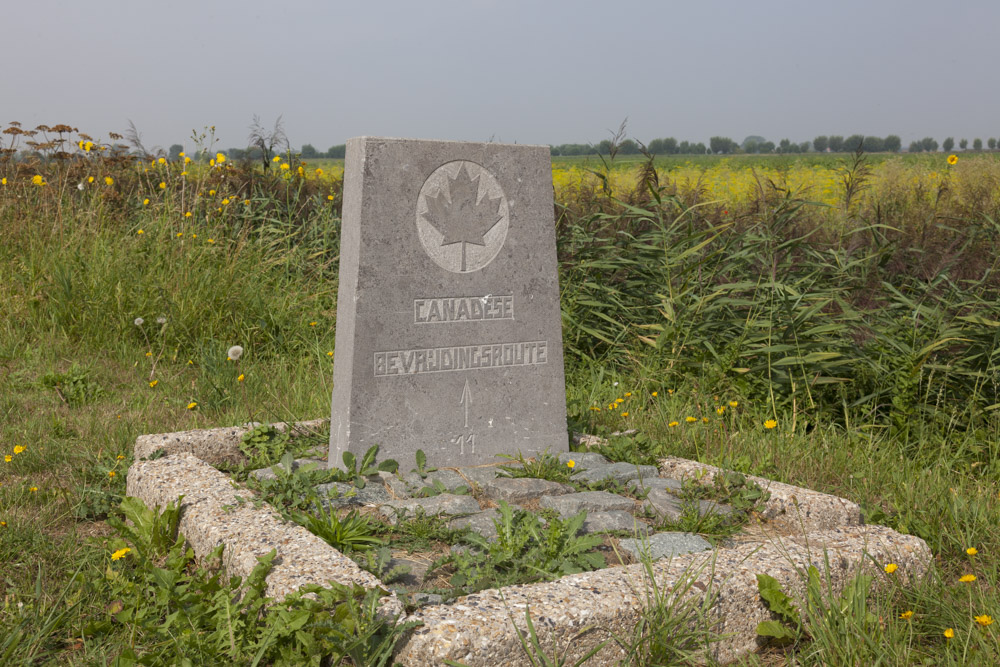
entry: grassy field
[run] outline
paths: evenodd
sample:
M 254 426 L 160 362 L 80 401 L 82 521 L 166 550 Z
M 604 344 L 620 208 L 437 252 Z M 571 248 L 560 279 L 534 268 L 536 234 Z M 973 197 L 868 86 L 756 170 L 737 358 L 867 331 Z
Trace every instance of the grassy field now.
M 1000 664 L 996 618 L 1000 611 L 1000 433 L 997 361 L 1000 326 L 996 248 L 1000 217 L 1000 164 L 992 155 L 964 156 L 950 166 L 941 154 L 863 159 L 800 156 L 612 165 L 559 161 L 554 166 L 569 415 L 575 428 L 597 433 L 635 427 L 640 435 L 619 444 L 626 456 L 679 455 L 844 496 L 863 505 L 870 520 L 926 539 L 936 557 L 929 577 L 904 584 L 905 572 L 883 572 L 891 586 L 861 607 L 824 598 L 797 630 L 795 642 L 747 660 L 767 664 Z M 242 608 L 224 595 L 231 584 L 201 573 L 167 542 L 168 528 L 151 520 L 130 534 L 119 522 L 132 441 L 141 433 L 324 416 L 329 411 L 336 304 L 340 187 L 338 165 L 281 159 L 265 174 L 244 165 L 143 162 L 72 144 L 68 158 L 28 163 L 0 162 L 0 457 L 0 662 L 7 664 L 207 664 L 224 661 L 276 664 L 331 646 L 361 665 L 393 636 L 384 628 L 366 629 L 365 600 L 258 615 L 251 595 Z M 677 664 L 677 632 L 655 634 L 635 664 Z M 307 621 L 315 646 L 290 628 Z M 247 350 L 237 363 L 225 359 L 235 343 Z M 344 642 L 362 644 L 369 653 L 349 653 Z

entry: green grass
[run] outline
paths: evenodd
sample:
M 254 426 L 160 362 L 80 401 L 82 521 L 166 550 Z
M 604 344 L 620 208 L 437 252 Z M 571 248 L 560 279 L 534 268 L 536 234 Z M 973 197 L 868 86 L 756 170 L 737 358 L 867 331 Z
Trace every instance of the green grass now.
M 875 595 L 863 613 L 853 607 L 810 617 L 791 652 L 801 664 L 997 664 L 997 627 L 975 622 L 983 613 L 999 618 L 1000 434 L 996 336 L 1000 330 L 995 254 L 997 212 L 957 191 L 942 191 L 933 214 L 908 197 L 882 202 L 870 191 L 856 208 L 845 206 L 838 227 L 817 224 L 810 205 L 793 194 L 770 190 L 734 209 L 733 222 L 661 191 L 629 201 L 565 202 L 558 229 L 569 414 L 575 427 L 600 434 L 635 427 L 642 437 L 614 446 L 646 456 L 678 455 L 839 495 L 862 504 L 870 519 L 927 539 L 935 558 L 928 578 Z M 316 418 L 328 414 L 331 389 L 339 225 L 334 207 L 311 184 L 243 172 L 209 173 L 184 203 L 175 189 L 161 195 L 127 163 L 87 164 L 46 171 L 49 186 L 35 187 L 9 163 L 0 163 L 0 174 L 18 181 L 0 194 L 0 457 L 0 522 L 0 654 L 11 664 L 91 664 L 164 651 L 166 608 L 150 600 L 146 620 L 120 616 L 120 604 L 139 600 L 108 573 L 124 571 L 140 590 L 157 576 L 143 563 L 110 560 L 124 542 L 108 519 L 118 517 L 133 440 L 140 434 L 262 421 Z M 676 615 L 636 629 L 636 641 L 649 643 L 634 663 L 655 665 Z M 75 184 L 88 173 L 114 173 L 116 187 L 77 191 Z M 247 208 L 219 210 L 223 192 L 253 202 Z M 195 636 L 215 637 L 209 614 L 196 622 Z M 247 350 L 237 363 L 225 359 L 233 343 Z M 745 662 L 777 660 L 777 650 Z M 221 597 L 205 594 L 217 612 Z

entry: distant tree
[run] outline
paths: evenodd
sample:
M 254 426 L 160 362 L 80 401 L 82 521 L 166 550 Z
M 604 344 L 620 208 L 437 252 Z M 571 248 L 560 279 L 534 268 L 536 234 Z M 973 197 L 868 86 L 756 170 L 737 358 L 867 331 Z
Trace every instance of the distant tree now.
M 973 149 L 977 151 L 981 151 L 982 149 L 983 143 L 981 139 L 977 138 L 973 140 Z
M 864 136 L 859 134 L 854 134 L 844 140 L 843 150 L 847 152 L 853 152 L 857 150 L 860 145 L 864 150 L 868 150 L 864 146 Z
M 635 155 L 640 152 L 638 145 L 633 139 L 623 139 L 618 146 L 618 152 L 623 155 Z
M 272 156 L 289 149 L 288 140 L 284 130 L 281 115 L 277 118 L 271 130 L 265 129 L 259 117 L 254 114 L 250 129 L 250 134 L 248 138 L 248 145 L 256 147 L 260 150 L 260 156 L 265 172 L 271 167 L 271 160 Z
M 325 155 L 327 158 L 336 159 L 341 159 L 345 157 L 346 153 L 346 145 L 336 145 L 330 147 L 327 151 Z
M 676 139 L 672 137 L 667 138 L 657 138 L 650 141 L 648 148 L 649 152 L 657 155 L 670 154 L 676 154 L 678 151 L 678 143 Z
M 837 135 L 831 135 L 828 140 L 828 144 L 830 151 L 835 153 L 840 152 L 844 150 L 844 137 Z
M 720 153 L 725 154 L 735 153 L 738 148 L 738 144 L 730 138 L 726 137 L 715 136 L 710 138 L 709 145 L 711 152 L 714 154 Z
M 930 137 L 926 137 L 920 141 L 924 150 L 930 152 L 934 152 L 938 150 L 938 142 Z
M 691 145 L 688 141 L 684 140 L 679 143 L 678 150 L 678 154 L 691 154 Z
M 600 155 L 610 155 L 612 144 L 611 140 L 605 139 L 600 142 L 597 147 L 597 153 Z
M 953 137 L 948 137 L 942 141 L 942 147 L 943 151 L 947 152 L 951 152 L 953 148 L 955 143 Z
M 885 150 L 884 146 L 884 142 L 882 138 L 873 136 L 866 136 L 863 141 L 863 149 L 867 152 L 882 152 Z
M 900 151 L 902 145 L 900 137 L 896 135 L 887 135 L 883 141 L 884 151 L 896 153 Z
M 226 151 L 230 159 L 235 160 L 244 160 L 247 156 L 247 150 L 238 148 L 231 148 Z
M 997 146 L 997 139 L 995 138 L 989 138 L 987 142 L 988 148 L 991 150 L 995 150 Z
M 779 153 L 789 153 L 790 151 L 791 144 L 790 139 L 784 138 L 779 141 L 777 151 Z
M 703 155 L 709 151 L 708 150 L 704 143 L 700 142 L 693 145 L 691 153 Z
M 799 152 L 803 153 L 807 153 L 811 150 L 812 144 L 810 141 L 806 141 L 799 144 Z
M 760 144 L 755 141 L 751 140 L 749 141 L 745 141 L 742 146 L 742 150 L 746 153 L 751 154 L 759 152 L 759 148 Z
M 170 160 L 174 161 L 180 159 L 180 153 L 184 152 L 183 146 L 179 144 L 174 144 L 170 146 L 168 155 Z
M 758 153 L 773 153 L 775 150 L 775 144 L 770 141 L 764 141 L 758 145 Z
M 315 158 L 319 157 L 319 154 L 315 147 L 310 144 L 305 144 L 301 147 L 300 154 L 302 158 Z
M 825 152 L 829 144 L 828 137 L 824 135 L 820 135 L 813 139 L 813 148 L 818 152 Z
M 959 145 L 962 150 L 966 150 L 968 143 L 967 139 L 962 139 L 960 140 Z
M 917 141 L 913 141 L 909 144 L 908 151 L 910 153 L 915 153 L 923 151 L 923 147 L 921 143 Z

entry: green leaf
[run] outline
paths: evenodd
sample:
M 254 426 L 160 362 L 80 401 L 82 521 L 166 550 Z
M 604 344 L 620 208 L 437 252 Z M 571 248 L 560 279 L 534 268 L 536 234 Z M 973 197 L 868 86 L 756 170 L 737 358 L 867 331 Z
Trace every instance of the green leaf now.
M 801 625 L 799 614 L 791 599 L 781 589 L 780 583 L 771 576 L 764 574 L 757 574 L 758 590 L 761 598 L 765 600 L 769 609 L 787 621 L 797 626 Z
M 758 635 L 773 638 L 779 642 L 787 642 L 796 639 L 796 633 L 792 631 L 789 627 L 776 620 L 767 620 L 758 624 L 756 631 Z

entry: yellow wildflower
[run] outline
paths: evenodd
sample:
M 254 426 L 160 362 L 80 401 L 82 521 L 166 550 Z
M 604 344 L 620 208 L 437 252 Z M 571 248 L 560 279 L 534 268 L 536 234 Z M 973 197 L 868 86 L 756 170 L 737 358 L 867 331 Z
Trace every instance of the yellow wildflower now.
M 214 239 L 210 238 L 208 240 L 207 238 L 207 243 L 212 244 L 216 243 L 215 242 Z
M 116 472 L 113 470 L 109 471 L 108 470 L 108 474 L 109 478 L 113 479 L 116 475 Z
M 671 421 L 668 425 L 670 427 L 674 427 L 678 426 L 679 422 L 675 421 Z
M 689 423 L 693 423 L 697 421 L 697 418 L 696 418 L 692 416 L 688 416 L 687 418 L 686 416 L 686 422 Z
M 991 625 L 994 621 L 992 617 L 984 614 L 985 615 L 979 615 L 974 617 L 974 620 L 979 624 L 985 627 Z
M 272 159 L 273 160 L 271 161 L 276 163 L 281 161 L 281 157 L 277 155 Z
M 6 186 L 7 185 L 7 181 L 6 177 L 2 177 L 4 178 L 0 178 L 0 185 Z
M 628 417 L 629 415 L 629 413 L 627 412 L 622 412 L 621 415 L 621 417 Z
M 120 454 L 115 458 L 118 460 L 124 460 L 125 458 L 125 456 Z
M 167 185 L 164 181 L 161 181 L 158 186 L 161 190 L 164 189 L 166 189 Z
M 184 213 L 184 215 L 185 218 L 189 218 L 193 216 L 192 212 L 188 211 Z
M 912 617 L 914 612 L 912 610 L 908 610 L 901 613 L 900 616 L 901 619 L 908 620 Z
M 222 164 L 222 163 L 226 162 L 226 157 L 223 153 L 219 152 L 216 155 L 215 160 L 218 164 Z
M 954 629 L 949 627 L 949 628 L 945 629 L 943 633 L 943 634 L 946 639 L 950 639 L 954 637 L 955 636 Z
M 735 401 L 730 401 L 729 404 L 730 407 L 735 408 L 738 406 L 738 402 L 734 400 Z
M 150 202 L 151 201 L 147 198 L 146 197 L 143 201 L 143 205 L 145 206 L 149 204 Z
M 8 454 L 4 456 L 4 460 L 6 463 L 10 463 L 12 460 L 12 456 Z
M 764 424 L 765 428 L 769 429 L 773 429 L 777 426 L 777 422 L 773 419 L 769 419 L 764 422 Z
M 327 354 L 328 357 L 332 357 L 334 356 L 334 352 L 332 351 L 328 351 Z M 598 410 L 601 408 L 597 408 Z
M 183 236 L 183 232 L 178 232 L 177 234 L 176 232 L 176 237 L 179 238 Z
M 222 200 L 222 204 L 225 205 L 229 205 L 230 201 L 227 197 Z
M 240 374 L 237 378 L 238 383 L 239 382 L 243 382 L 245 378 L 245 376 L 244 374 Z
M 43 177 L 41 175 L 37 174 L 31 178 L 33 184 L 37 186 L 41 186 L 44 185 Z
M 976 576 L 972 574 L 965 574 L 959 578 L 959 582 L 966 583 L 970 583 L 976 580 Z
M 163 157 L 161 157 L 158 159 L 158 163 L 161 165 L 166 164 L 167 160 Z
M 187 407 L 188 410 L 192 410 L 196 408 L 197 407 L 197 403 L 196 402 L 192 402 L 188 404 Z
M 92 184 L 94 181 L 95 180 L 93 176 L 91 176 L 87 178 L 88 183 Z
M 600 411 L 601 409 L 600 407 L 596 406 L 590 406 L 590 411 Z
M 653 391 L 651 395 L 652 397 L 656 397 L 658 396 L 658 392 L 657 391 Z
M 572 469 L 573 468 L 575 467 L 575 461 L 573 460 L 568 460 L 566 464 L 568 468 Z
M 628 397 L 631 397 L 632 393 L 630 392 L 626 392 L 625 395 L 626 399 Z
M 209 191 L 209 195 L 212 196 L 213 196 L 216 194 L 216 190 L 212 189 Z
M 709 421 L 710 421 L 708 417 L 703 417 L 702 419 L 703 423 L 709 423 Z
M 310 328 L 311 327 L 315 327 L 318 323 L 319 322 L 313 321 L 309 323 Z
M 191 162 L 191 158 L 189 157 L 185 157 L 184 159 L 184 163 L 187 164 L 188 164 Z
M 315 171 L 315 173 L 316 175 L 321 177 L 324 173 L 322 169 L 321 168 L 317 168 Z
M 152 356 L 152 352 L 148 351 L 145 354 L 146 357 L 150 357 Z
M 970 556 L 974 556 L 978 554 L 978 550 L 974 547 L 970 547 L 966 549 L 966 553 Z
M 154 388 L 157 386 L 158 382 L 158 380 L 154 380 L 148 383 L 150 388 Z
M 284 171 L 288 170 L 290 169 L 290 165 L 287 163 L 283 163 L 280 165 L 280 169 Z
M 0 528 L 6 528 L 7 526 L 7 522 L 5 521 L 0 520 Z
M 113 177 L 107 176 L 104 179 L 105 183 L 109 186 L 113 185 L 114 181 Z
M 331 194 L 332 195 L 328 195 L 327 198 L 329 201 L 333 201 L 334 200 L 334 196 Z
M 898 565 L 894 563 L 889 563 L 885 565 L 884 569 L 886 573 L 891 574 L 895 572 L 898 568 Z
M 125 547 L 114 552 L 111 557 L 112 560 L 115 561 L 119 560 L 125 557 L 132 549 Z
M 25 451 L 26 447 L 22 445 L 18 445 L 13 448 L 13 453 L 15 454 L 19 454 Z
M 947 161 L 948 165 L 954 165 L 957 163 L 958 159 L 956 155 L 953 154 L 948 156 Z
M 726 410 L 726 406 L 718 406 L 716 409 L 717 414 L 721 415 L 724 414 L 725 410 Z
M 182 152 L 179 153 L 179 157 L 185 157 L 186 155 L 186 153 L 182 151 Z
M 34 493 L 38 491 L 38 487 L 36 486 L 31 486 L 29 489 L 30 493 Z

